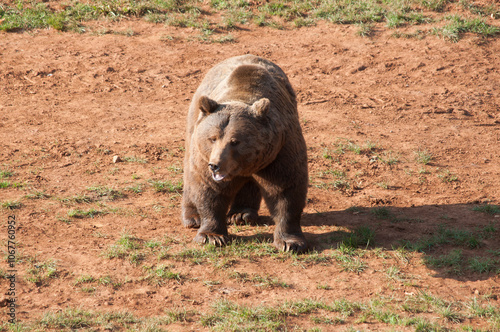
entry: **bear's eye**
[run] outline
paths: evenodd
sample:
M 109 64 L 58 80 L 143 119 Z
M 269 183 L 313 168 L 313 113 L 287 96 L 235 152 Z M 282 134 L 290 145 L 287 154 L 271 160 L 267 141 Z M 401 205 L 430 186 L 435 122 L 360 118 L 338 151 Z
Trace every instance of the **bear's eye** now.
M 211 143 L 215 143 L 217 139 L 215 138 L 217 137 L 210 137 L 209 140 Z
M 230 142 L 230 143 L 232 146 L 236 146 L 241 142 L 235 139 L 232 139 Z

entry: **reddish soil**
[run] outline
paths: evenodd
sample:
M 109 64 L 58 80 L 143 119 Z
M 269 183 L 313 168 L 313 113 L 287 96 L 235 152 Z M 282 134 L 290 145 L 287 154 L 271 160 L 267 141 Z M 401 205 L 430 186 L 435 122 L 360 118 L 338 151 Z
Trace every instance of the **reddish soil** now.
M 467 302 L 475 296 L 488 296 L 491 304 L 500 306 L 500 277 L 497 272 L 479 273 L 467 270 L 458 274 L 422 263 L 428 253 L 412 253 L 409 261 L 401 260 L 393 248 L 402 240 L 414 241 L 438 233 L 438 226 L 475 232 L 493 224 L 500 228 L 498 216 L 471 210 L 478 204 L 500 204 L 500 38 L 481 43 L 469 36 L 455 44 L 430 36 L 420 40 L 397 39 L 382 31 L 371 38 L 357 37 L 353 26 L 323 25 L 286 31 L 252 27 L 233 32 L 236 43 L 205 43 L 187 39 L 196 32 L 132 20 L 107 26 L 116 31 L 134 30 L 134 36 L 62 33 L 51 30 L 0 34 L 0 169 L 14 172 L 5 182 L 25 184 L 21 187 L 0 189 L 0 202 L 20 201 L 23 205 L 16 210 L 0 209 L 0 222 L 5 226 L 9 215 L 15 215 L 18 225 L 16 239 L 18 243 L 17 318 L 25 322 L 36 320 L 45 312 L 73 308 L 102 311 L 129 311 L 138 317 L 154 317 L 176 308 L 208 314 L 214 301 L 224 298 L 243 305 L 276 305 L 288 300 L 314 299 L 328 302 L 341 298 L 365 303 L 380 295 L 399 303 L 422 290 L 449 301 Z M 195 231 L 180 226 L 180 194 L 154 192 L 149 180 L 181 181 L 185 116 L 192 95 L 208 69 L 225 58 L 247 53 L 263 56 L 277 63 L 287 74 L 298 95 L 299 111 L 309 152 L 310 188 L 302 226 L 315 251 L 324 256 L 336 249 L 342 235 L 364 225 L 375 231 L 375 243 L 369 248 L 381 248 L 386 257 L 369 250 L 362 259 L 368 266 L 360 274 L 344 271 L 338 264 L 296 263 L 291 257 L 264 254 L 256 260 L 236 258 L 221 269 L 215 261 L 197 264 L 149 255 L 136 266 L 126 259 L 109 259 L 103 254 L 125 230 L 142 241 L 171 239 L 171 252 L 200 247 L 191 241 Z M 182 282 L 168 280 L 158 287 L 145 280 L 143 266 L 162 263 L 185 277 Z M 271 276 L 292 286 L 288 288 L 262 288 L 230 278 L 234 271 Z M 57 276 L 37 284 L 27 280 L 30 258 L 39 262 L 56 261 Z M 82 274 L 130 281 L 115 289 L 94 283 L 95 291 L 85 292 L 75 282 Z M 466 258 L 500 252 L 499 230 L 492 237 L 481 238 L 480 249 L 460 248 Z M 270 239 L 274 225 L 253 227 L 230 227 L 231 234 L 245 242 L 258 234 Z M 486 320 L 469 317 L 459 323 L 448 322 L 432 312 L 422 316 L 456 330 L 463 324 L 488 328 Z M 69 218 L 69 209 L 115 209 L 113 213 L 91 218 Z M 371 151 L 335 153 L 344 138 L 362 147 L 368 140 L 377 146 Z M 101 185 L 121 191 L 124 196 L 113 200 L 97 196 L 87 188 Z M 359 323 L 348 319 L 339 329 L 352 325 L 361 330 L 387 330 L 390 326 L 379 322 Z M 204 330 L 197 318 L 166 327 L 175 330 Z M 387 278 L 386 270 L 395 264 L 412 282 L 393 281 Z M 289 327 L 309 328 L 316 326 L 307 316 L 288 320 Z M 396 219 L 380 219 L 370 212 L 375 207 L 386 207 Z M 416 162 L 416 150 L 432 152 L 432 161 L 426 165 Z M 62 200 L 84 194 L 95 199 L 92 203 L 66 203 Z M 344 172 L 347 185 L 335 187 L 334 171 Z M 50 196 L 44 199 L 27 199 L 25 195 L 38 191 Z M 434 256 L 450 251 L 451 246 L 441 245 L 431 251 Z M 6 251 L 7 229 L 1 228 L 2 251 Z M 141 184 L 143 192 L 133 193 L 125 188 Z M 4 278 L 0 287 L 2 295 L 9 288 Z M 114 154 L 128 161 L 112 163 Z M 8 266 L 4 260 L 0 266 L 5 272 Z M 207 280 L 218 281 L 207 287 Z

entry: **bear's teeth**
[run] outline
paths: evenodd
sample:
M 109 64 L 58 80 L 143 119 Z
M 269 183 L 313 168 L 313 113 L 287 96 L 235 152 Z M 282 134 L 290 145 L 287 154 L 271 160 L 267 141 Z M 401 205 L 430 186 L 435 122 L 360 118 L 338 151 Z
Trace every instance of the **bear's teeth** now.
M 215 181 L 220 181 L 224 179 L 225 177 L 225 175 L 218 173 L 213 173 L 212 176 Z

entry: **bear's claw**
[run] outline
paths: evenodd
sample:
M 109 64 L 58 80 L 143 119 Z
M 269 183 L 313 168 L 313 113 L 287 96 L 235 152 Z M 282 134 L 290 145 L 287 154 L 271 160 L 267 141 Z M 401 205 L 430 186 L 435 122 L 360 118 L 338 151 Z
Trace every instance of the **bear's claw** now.
M 211 244 L 220 247 L 228 245 L 230 242 L 229 236 L 228 235 L 224 235 L 213 233 L 198 232 L 198 233 L 193 240 L 194 241 L 200 244 Z
M 308 247 L 307 243 L 304 237 L 294 236 L 289 236 L 284 239 L 275 239 L 274 241 L 274 245 L 278 250 L 286 252 L 291 251 L 289 252 L 302 253 L 306 251 L 307 251 Z
M 248 208 L 237 212 L 233 213 L 230 212 L 227 217 L 227 220 L 228 224 L 241 225 L 249 225 L 247 224 L 253 225 L 257 224 L 258 220 L 258 213 L 255 209 L 249 208 Z

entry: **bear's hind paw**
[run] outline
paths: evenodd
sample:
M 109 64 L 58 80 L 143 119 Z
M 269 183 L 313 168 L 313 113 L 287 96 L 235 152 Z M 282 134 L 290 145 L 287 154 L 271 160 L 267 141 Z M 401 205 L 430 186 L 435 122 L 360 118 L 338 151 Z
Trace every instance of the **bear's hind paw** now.
M 201 244 L 211 244 L 217 246 L 215 247 L 220 247 L 228 245 L 230 243 L 230 239 L 228 235 L 223 235 L 214 233 L 198 232 L 198 233 L 193 240 L 194 241 Z
M 201 224 L 199 219 L 194 218 L 191 218 L 187 219 L 183 219 L 183 225 L 187 228 L 199 228 Z
M 248 208 L 235 212 L 230 211 L 227 217 L 227 220 L 228 224 L 241 225 L 256 225 L 258 222 L 258 214 L 257 210 L 251 208 Z
M 198 217 L 193 217 L 191 218 L 183 218 L 182 221 L 184 227 L 189 228 L 199 228 L 201 224 L 200 218 Z

